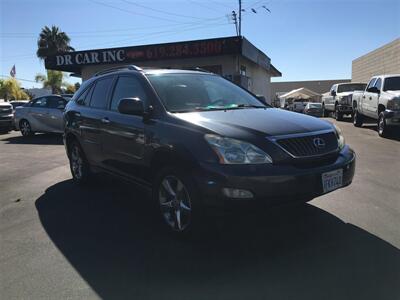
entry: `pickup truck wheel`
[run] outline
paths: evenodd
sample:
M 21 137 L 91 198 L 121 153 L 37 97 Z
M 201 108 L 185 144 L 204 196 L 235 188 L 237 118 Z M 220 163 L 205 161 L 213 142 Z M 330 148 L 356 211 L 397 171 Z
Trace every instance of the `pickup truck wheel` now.
M 363 115 L 358 112 L 357 109 L 355 109 L 353 115 L 353 125 L 356 127 L 361 127 L 363 123 Z
M 325 105 L 322 106 L 322 110 L 323 112 L 322 113 L 323 117 L 328 117 L 329 115 L 330 114 L 326 111 L 325 106 Z
M 153 189 L 153 199 L 155 203 L 158 203 L 163 222 L 170 233 L 174 234 L 179 237 L 186 237 L 196 229 L 198 228 L 201 207 L 199 205 L 198 193 L 196 190 L 194 182 L 190 175 L 186 172 L 177 168 L 171 167 L 166 167 L 160 171 L 156 177 Z
M 89 165 L 81 148 L 78 142 L 74 140 L 68 145 L 69 153 L 70 170 L 74 181 L 79 184 L 84 184 L 88 182 L 91 177 L 91 173 Z
M 335 108 L 335 119 L 338 121 L 342 121 L 343 119 L 343 115 L 339 110 L 337 106 Z
M 389 129 L 388 128 L 386 124 L 385 114 L 382 111 L 379 115 L 378 120 L 378 125 L 377 123 L 378 128 L 378 132 L 379 136 L 384 137 L 386 137 L 388 134 Z

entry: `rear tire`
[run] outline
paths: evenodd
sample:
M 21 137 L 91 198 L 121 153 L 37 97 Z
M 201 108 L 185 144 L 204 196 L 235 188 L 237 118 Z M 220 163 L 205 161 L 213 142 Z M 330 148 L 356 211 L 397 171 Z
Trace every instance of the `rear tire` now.
M 323 110 L 322 115 L 324 117 L 328 117 L 329 116 L 329 112 L 326 111 L 325 106 L 323 103 L 322 110 Z
M 79 184 L 84 184 L 88 182 L 92 177 L 92 173 L 91 173 L 89 164 L 87 160 L 79 143 L 74 139 L 68 146 L 70 167 L 71 173 L 74 181 Z
M 335 108 L 335 119 L 338 121 L 342 121 L 343 119 L 343 115 L 339 110 L 337 106 Z
M 32 130 L 30 123 L 26 120 L 21 120 L 20 123 L 20 129 L 22 136 L 26 137 L 31 136 L 35 133 Z
M 202 207 L 200 203 L 201 200 L 193 179 L 189 173 L 181 169 L 173 167 L 165 167 L 158 172 L 155 179 L 153 187 L 153 201 L 158 207 L 164 227 L 172 234 L 180 238 L 185 238 L 189 236 L 194 232 L 198 232 L 201 227 L 203 216 Z
M 355 109 L 353 115 L 353 125 L 356 127 L 361 127 L 363 124 L 363 115 L 358 112 L 357 109 Z

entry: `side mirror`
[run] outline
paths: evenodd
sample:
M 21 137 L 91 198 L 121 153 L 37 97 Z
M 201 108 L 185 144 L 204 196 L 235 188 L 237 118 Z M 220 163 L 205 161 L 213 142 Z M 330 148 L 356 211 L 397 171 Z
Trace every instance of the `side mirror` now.
M 375 93 L 379 94 L 380 92 L 380 91 L 377 87 L 373 86 L 373 87 L 368 88 L 367 92 Z
M 331 92 L 331 96 L 336 96 L 336 91 L 332 90 Z
M 141 99 L 137 98 L 124 98 L 120 100 L 118 107 L 118 111 L 122 114 L 135 115 L 139 116 L 143 116 L 144 112 L 144 107 L 143 102 Z
M 266 102 L 266 100 L 264 96 L 262 95 L 256 95 L 256 98 L 260 101 L 265 104 Z

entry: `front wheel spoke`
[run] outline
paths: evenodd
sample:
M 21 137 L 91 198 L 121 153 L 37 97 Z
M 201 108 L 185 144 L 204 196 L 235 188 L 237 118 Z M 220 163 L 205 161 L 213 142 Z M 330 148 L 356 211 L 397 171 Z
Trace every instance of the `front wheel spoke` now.
M 185 210 L 187 211 L 191 211 L 191 208 L 182 201 L 180 203 L 180 207 Z
M 180 230 L 182 230 L 181 215 L 181 211 L 179 210 L 175 210 L 176 224 L 177 228 Z
M 162 184 L 164 188 L 170 195 L 175 197 L 176 195 L 170 184 L 171 183 L 167 180 L 164 180 Z

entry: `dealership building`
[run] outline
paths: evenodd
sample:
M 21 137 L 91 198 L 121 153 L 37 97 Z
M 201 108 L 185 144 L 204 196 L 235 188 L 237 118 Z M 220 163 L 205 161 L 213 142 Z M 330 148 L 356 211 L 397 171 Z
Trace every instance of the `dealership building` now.
M 352 61 L 352 82 L 363 82 L 367 83 L 372 76 L 386 74 L 400 74 L 400 38 L 395 40 L 360 57 Z
M 46 58 L 45 63 L 46 69 L 58 70 L 71 73 L 85 80 L 102 70 L 109 68 L 125 65 L 134 64 L 140 67 L 168 68 L 179 69 L 202 68 L 225 77 L 247 89 L 255 94 L 264 96 L 270 103 L 271 77 L 279 77 L 283 75 L 271 64 L 271 59 L 264 53 L 243 37 L 227 37 L 211 39 L 159 44 L 103 49 L 98 49 L 61 53 Z

